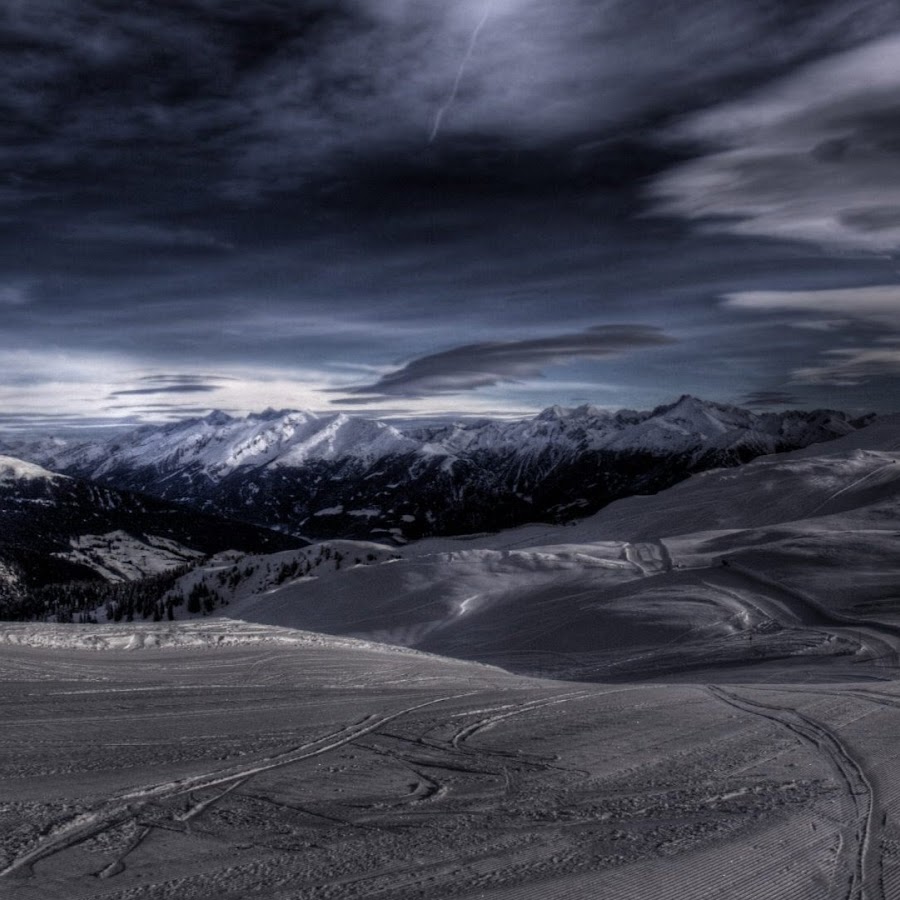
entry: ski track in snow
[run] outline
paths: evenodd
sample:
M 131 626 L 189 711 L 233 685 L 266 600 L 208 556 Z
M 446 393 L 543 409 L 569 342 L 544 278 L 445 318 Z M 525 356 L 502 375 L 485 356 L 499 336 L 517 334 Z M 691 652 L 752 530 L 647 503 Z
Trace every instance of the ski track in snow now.
M 547 700 L 538 700 L 525 702 L 511 711 L 481 719 L 458 730 L 450 740 L 453 747 L 459 749 L 461 744 L 469 740 L 476 734 L 490 728 L 507 719 L 529 713 L 550 706 L 582 699 L 591 695 L 590 691 L 580 691 Z
M 872 785 L 860 761 L 855 758 L 833 730 L 795 709 L 764 703 L 720 686 L 707 687 L 711 694 L 732 707 L 779 724 L 824 755 L 839 774 L 855 810 L 853 822 L 847 826 L 845 847 L 849 843 L 849 882 L 845 896 L 846 900 L 891 900 L 883 896 L 881 888 L 879 849 L 880 841 L 879 827 L 884 815 Z
M 462 694 L 439 698 L 405 708 L 389 715 L 372 715 L 364 723 L 348 726 L 253 765 L 201 775 L 178 781 L 136 789 L 111 800 L 92 812 L 80 815 L 70 822 L 62 823 L 33 849 L 15 860 L 0 872 L 0 878 L 20 872 L 31 874 L 36 863 L 86 840 L 114 826 L 135 819 L 146 806 L 188 794 L 220 787 L 226 788 L 214 798 L 194 805 L 188 814 L 171 816 L 174 822 L 185 822 L 195 817 L 255 775 L 294 764 L 337 749 L 379 729 L 390 722 L 430 706 L 467 695 Z
M 805 514 L 805 517 L 810 518 L 816 515 L 828 504 L 840 496 L 858 487 L 865 482 L 886 471 L 891 470 L 895 470 L 897 465 L 897 461 L 892 461 L 871 471 L 841 488 L 829 496 L 811 510 Z
M 819 822 L 820 833 L 798 849 L 805 865 L 823 873 L 828 862 L 816 855 L 847 826 L 827 818 L 834 777 L 847 777 L 857 793 L 852 824 L 860 825 L 868 794 L 851 761 L 863 762 L 842 742 L 847 758 L 807 714 L 750 707 L 743 697 L 759 697 L 758 688 L 725 689 L 743 704 L 736 717 L 724 712 L 722 697 L 693 686 L 567 684 L 523 679 L 480 666 L 325 646 L 311 659 L 289 648 L 232 648 L 215 655 L 184 650 L 118 656 L 18 647 L 9 652 L 21 658 L 40 653 L 49 663 L 62 652 L 61 673 L 74 672 L 67 660 L 84 659 L 95 668 L 93 678 L 142 666 L 154 678 L 69 690 L 67 679 L 42 691 L 37 716 L 6 716 L 0 744 L 0 779 L 18 757 L 3 751 L 10 740 L 49 740 L 38 761 L 50 751 L 65 766 L 71 723 L 96 712 L 81 752 L 118 763 L 120 752 L 140 763 L 75 782 L 74 801 L 58 809 L 62 773 L 54 775 L 33 828 L 11 844 L 1 885 L 23 900 L 157 900 L 253 896 L 339 900 L 480 897 L 526 898 L 605 897 L 713 898 L 699 887 L 715 884 L 713 868 L 704 869 L 702 884 L 682 862 L 701 850 L 722 864 L 733 857 L 736 876 L 749 879 L 754 857 L 749 846 L 783 823 Z M 766 713 L 801 732 L 802 746 L 761 732 L 748 715 Z M 173 776 L 129 788 L 127 784 L 151 757 Z M 788 900 L 793 881 L 775 867 L 766 876 L 776 898 Z M 678 879 L 644 880 L 641 865 L 679 865 Z M 332 721 L 344 702 L 348 724 L 296 730 L 303 721 Z M 39 785 L 31 767 L 11 782 L 16 792 Z M 871 802 L 868 847 L 878 846 L 877 802 Z M 171 683 L 184 689 L 165 693 L 159 680 L 174 662 Z M 855 848 L 849 831 L 840 865 L 849 868 Z M 866 857 L 860 875 L 866 885 L 878 868 Z M 891 900 L 871 892 L 846 895 L 854 900 Z M 876 715 L 890 716 L 894 708 L 872 702 Z M 180 763 L 182 747 L 203 752 Z M 103 735 L 104 746 L 92 747 L 90 734 Z M 209 766 L 209 752 L 230 762 Z M 824 772 L 827 791 L 815 786 Z M 12 699 L 23 709 L 34 701 Z

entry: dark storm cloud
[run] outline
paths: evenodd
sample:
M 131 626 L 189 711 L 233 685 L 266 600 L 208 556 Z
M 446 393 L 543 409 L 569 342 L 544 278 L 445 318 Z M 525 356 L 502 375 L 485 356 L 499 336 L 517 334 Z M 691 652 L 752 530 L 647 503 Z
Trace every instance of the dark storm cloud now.
M 173 384 L 178 385 L 183 384 L 202 383 L 208 381 L 213 381 L 218 382 L 235 380 L 231 377 L 217 374 L 213 375 L 207 374 L 185 373 L 163 375 L 157 374 L 139 377 L 137 381 L 142 383 L 167 384 Z
M 49 416 L 39 413 L 0 413 L 0 425 L 6 425 L 11 423 L 30 422 L 42 422 L 50 418 L 55 419 L 66 418 L 61 416 Z M 80 420 L 80 416 L 73 416 L 72 419 L 75 423 Z
M 98 436 L 108 431 L 110 427 L 121 428 L 133 427 L 142 424 L 141 416 L 133 414 L 133 408 L 129 407 L 128 412 L 132 414 L 123 414 L 113 423 L 101 416 L 92 416 L 81 413 L 69 415 L 63 414 L 19 413 L 8 414 L 0 413 L 0 426 L 5 434 L 0 435 L 0 452 L 3 452 L 4 438 L 6 434 L 15 439 L 31 436 L 45 437 L 48 433 L 56 433 L 61 431 L 77 433 L 86 438 L 94 435 Z M 15 456 L 15 446 L 12 450 Z
M 714 92 L 759 80 L 827 47 L 857 42 L 883 28 L 894 5 L 886 2 L 808 4 L 799 9 L 731 2 L 702 2 L 687 6 L 655 0 L 567 0 L 552 4 L 530 0 L 464 0 L 451 4 L 430 0 L 347 0 L 331 3 L 247 0 L 244 4 L 134 2 L 117 6 L 95 0 L 36 0 L 6 4 L 0 22 L 5 40 L 0 48 L 0 96 L 6 108 L 7 141 L 2 157 L 17 176 L 21 190 L 40 186 L 42 170 L 52 170 L 57 183 L 83 189 L 87 173 L 101 174 L 109 186 L 125 175 L 130 197 L 162 212 L 215 195 L 247 200 L 309 181 L 338 180 L 373 151 L 397 152 L 415 166 L 428 154 L 428 140 L 465 60 L 464 77 L 443 117 L 435 147 L 476 136 L 528 147 L 584 135 L 584 146 L 690 106 L 707 104 Z M 161 187 L 157 202 L 140 195 L 143 188 Z M 476 52 L 467 54 L 473 32 L 482 23 Z M 753 41 L 754 55 L 741 52 Z M 193 196 L 178 196 L 185 185 Z
M 12 307 L 23 306 L 29 302 L 29 297 L 27 288 L 19 285 L 12 284 L 0 287 L 0 307 Z
M 61 226 L 58 231 L 59 237 L 81 244 L 90 243 L 124 245 L 132 245 L 139 248 L 148 249 L 161 248 L 211 250 L 227 251 L 236 249 L 234 245 L 200 229 L 113 220 L 105 222 L 69 222 Z
M 114 404 L 103 406 L 104 410 L 127 410 L 136 411 L 139 413 L 163 413 L 170 414 L 175 413 L 183 415 L 204 415 L 210 413 L 210 407 L 193 406 L 179 403 L 166 403 L 144 404 L 136 407 L 134 404 Z
M 636 325 L 596 326 L 578 334 L 564 334 L 528 340 L 490 342 L 466 345 L 415 359 L 396 371 L 383 376 L 375 383 L 350 389 L 347 393 L 368 395 L 414 397 L 471 390 L 521 378 L 538 376 L 545 368 L 582 359 L 602 359 L 638 349 L 671 343 L 672 339 L 655 328 Z

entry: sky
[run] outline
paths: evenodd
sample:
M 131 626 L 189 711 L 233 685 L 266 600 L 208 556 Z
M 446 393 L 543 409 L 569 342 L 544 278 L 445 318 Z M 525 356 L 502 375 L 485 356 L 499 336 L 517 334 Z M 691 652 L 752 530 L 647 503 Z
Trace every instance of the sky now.
M 900 410 L 900 0 L 694 0 L 170 0 L 4 0 L 0 22 L 0 433 L 162 421 L 222 409 L 304 408 L 397 419 L 530 414 L 550 405 L 649 408 L 686 393 L 761 410 L 789 406 L 888 411 Z

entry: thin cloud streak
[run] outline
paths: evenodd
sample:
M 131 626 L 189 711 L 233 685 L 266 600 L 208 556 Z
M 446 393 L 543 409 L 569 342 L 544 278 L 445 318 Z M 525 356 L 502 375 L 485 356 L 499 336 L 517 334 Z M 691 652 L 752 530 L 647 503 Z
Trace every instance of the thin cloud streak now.
M 812 324 L 824 333 L 839 338 L 849 335 L 854 337 L 856 346 L 828 347 L 821 352 L 819 364 L 800 366 L 792 371 L 791 383 L 839 388 L 852 388 L 879 379 L 896 382 L 900 372 L 900 285 L 878 285 L 865 287 L 809 291 L 762 291 L 737 293 L 725 296 L 724 304 L 729 307 L 759 314 L 777 312 L 803 315 L 794 324 L 803 327 Z
M 814 322 L 822 320 L 826 316 L 837 316 L 840 321 L 856 320 L 900 330 L 900 284 L 842 288 L 808 291 L 758 291 L 738 292 L 725 295 L 724 304 L 728 307 L 762 312 L 788 311 L 812 314 Z
M 828 247 L 877 253 L 895 252 L 900 245 L 900 189 L 896 176 L 896 145 L 900 131 L 896 116 L 896 98 L 900 88 L 900 31 L 814 63 L 736 102 L 723 104 L 693 116 L 669 133 L 672 138 L 704 143 L 710 151 L 658 177 L 651 191 L 660 213 L 707 221 L 708 228 L 737 234 L 813 242 Z
M 163 394 L 170 393 L 176 394 L 199 393 L 209 393 L 221 390 L 221 386 L 215 385 L 191 384 L 184 384 L 182 385 L 173 385 L 133 389 L 114 391 L 109 394 L 110 397 Z
M 415 359 L 396 371 L 386 374 L 372 384 L 346 389 L 346 393 L 379 397 L 421 397 L 470 391 L 528 377 L 539 377 L 545 368 L 582 359 L 597 360 L 621 355 L 638 349 L 674 343 L 674 339 L 653 326 L 633 325 L 597 326 L 580 333 L 516 341 L 498 341 L 464 345 Z M 333 403 L 348 402 L 334 399 Z
M 900 383 L 900 337 L 895 346 L 856 348 L 837 348 L 823 352 L 823 364 L 796 369 L 793 374 L 793 382 L 797 384 L 843 387 L 854 387 L 866 384 L 877 378 L 889 378 L 896 384 Z
M 743 396 L 739 400 L 740 405 L 752 408 L 765 407 L 790 407 L 802 404 L 802 399 L 795 393 L 777 390 L 762 390 L 752 392 Z

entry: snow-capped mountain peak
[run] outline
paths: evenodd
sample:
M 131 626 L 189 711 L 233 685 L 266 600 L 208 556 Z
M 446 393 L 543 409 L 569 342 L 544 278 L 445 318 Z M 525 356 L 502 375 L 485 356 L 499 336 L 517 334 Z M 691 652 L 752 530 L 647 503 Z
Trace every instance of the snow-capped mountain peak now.
M 274 467 L 285 467 L 298 466 L 314 459 L 333 459 L 347 457 L 372 460 L 391 453 L 413 452 L 417 445 L 404 436 L 398 429 L 386 423 L 362 418 L 350 417 L 341 412 L 329 418 L 318 419 L 316 428 L 297 438 L 285 452 L 268 464 Z
M 63 447 L 43 442 L 30 458 L 42 465 L 123 489 L 140 491 L 267 526 L 314 537 L 407 538 L 428 534 L 486 530 L 538 519 L 553 520 L 591 512 L 620 497 L 657 491 L 697 471 L 745 462 L 762 454 L 794 449 L 852 432 L 861 423 L 834 411 L 757 413 L 684 395 L 671 404 L 648 411 L 608 411 L 586 404 L 574 408 L 552 407 L 531 418 L 513 421 L 484 420 L 405 428 L 358 416 L 269 409 L 240 419 L 221 412 L 160 427 L 147 426 L 105 442 Z
M 212 411 L 201 420 L 213 426 L 221 426 L 227 424 L 233 420 L 232 416 L 225 412 L 217 409 Z

